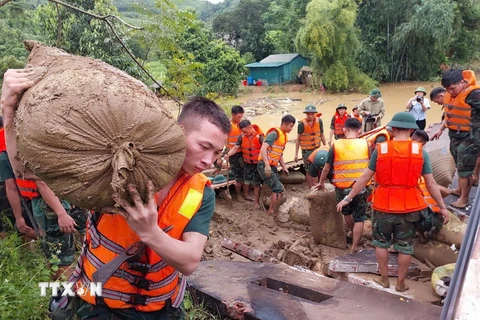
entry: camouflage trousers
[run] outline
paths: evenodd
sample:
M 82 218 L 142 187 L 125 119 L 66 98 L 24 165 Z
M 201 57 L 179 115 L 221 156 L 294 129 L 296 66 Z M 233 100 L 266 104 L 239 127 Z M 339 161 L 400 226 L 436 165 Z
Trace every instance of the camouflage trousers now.
M 51 318 L 54 320 L 128 320 L 132 319 L 147 320 L 182 320 L 187 319 L 187 315 L 183 306 L 183 304 L 178 308 L 172 308 L 170 300 L 167 300 L 164 308 L 158 311 L 152 312 L 144 312 L 138 311 L 132 308 L 128 309 L 112 309 L 104 305 L 92 305 L 78 297 L 69 297 L 68 304 L 64 309 L 59 307 L 54 310 Z M 56 298 L 52 298 L 51 303 L 54 299 Z
M 32 210 L 35 221 L 40 229 L 44 230 L 46 235 L 42 240 L 42 247 L 45 254 L 52 265 L 67 266 L 73 262 L 75 254 L 75 249 L 74 234 L 64 234 L 60 229 L 56 213 L 49 207 L 41 197 L 32 199 Z M 73 211 L 68 201 L 62 200 L 62 205 L 70 216 L 74 219 L 77 224 L 77 230 L 81 233 L 85 234 L 86 221 L 87 217 L 83 212 L 77 209 Z
M 308 173 L 310 173 L 310 168 L 312 164 L 308 161 L 308 157 L 312 154 L 315 149 L 307 150 L 303 150 L 302 148 L 302 157 L 304 165 L 305 171 Z
M 475 168 L 477 157 L 479 153 L 479 147 L 476 145 L 474 140 L 468 137 L 460 139 L 456 138 L 456 134 L 449 131 L 450 143 L 450 151 L 453 157 L 457 167 L 459 177 L 468 177 L 472 175 Z M 468 135 L 468 133 L 465 134 Z
M 372 218 L 373 245 L 380 248 L 388 249 L 393 244 L 394 248 L 399 252 L 406 255 L 413 255 L 413 242 L 415 235 L 416 223 L 421 220 L 422 214 L 422 210 L 408 213 L 406 214 L 399 214 L 385 213 L 374 210 Z
M 258 172 L 260 176 L 266 185 L 267 184 L 269 186 L 273 193 L 281 193 L 285 191 L 283 184 L 281 183 L 279 175 L 276 167 L 272 166 L 271 167 L 271 173 L 270 177 L 267 178 L 265 175 L 265 163 L 262 161 L 260 161 L 257 166 Z
M 259 186 L 262 182 L 262 179 L 257 169 L 257 164 L 255 164 L 245 163 L 244 172 L 244 184 L 249 185 L 255 186 Z
M 236 182 L 238 182 L 243 183 L 244 169 L 244 165 L 243 154 L 240 152 L 229 157 L 230 170 Z
M 364 188 L 360 193 L 356 195 L 350 203 L 342 208 L 342 215 L 352 215 L 354 223 L 363 222 L 367 219 L 366 215 L 367 203 L 368 194 L 367 189 Z M 346 197 L 352 189 L 350 188 L 340 189 L 342 188 L 335 188 L 337 201 L 338 203 Z

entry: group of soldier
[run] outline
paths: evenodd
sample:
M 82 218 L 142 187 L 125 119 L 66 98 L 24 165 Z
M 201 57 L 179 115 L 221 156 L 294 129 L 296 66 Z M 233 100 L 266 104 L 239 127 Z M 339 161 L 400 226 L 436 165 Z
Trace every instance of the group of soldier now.
M 442 78 L 442 88 L 434 88 L 430 98 L 445 108 L 442 126 L 431 138 L 438 138 L 445 128 L 449 128 L 450 150 L 457 165 L 460 186 L 453 190 L 438 186 L 433 177 L 429 155 L 422 147 L 431 139 L 427 133 L 419 128 L 417 119 L 409 112 L 398 112 L 386 126 L 381 126 L 380 121 L 386 113 L 379 89 L 372 90 L 369 97 L 354 108 L 352 115 L 347 115 L 347 106 L 339 104 L 331 122 L 331 135 L 327 146 L 321 116 L 314 105 L 307 105 L 304 110 L 305 118 L 299 120 L 294 161 L 298 160 L 297 152 L 301 149 L 308 185 L 324 191 L 327 179 L 335 186 L 339 212 L 343 213 L 346 224 L 352 231 L 352 251 L 357 252 L 366 216 L 367 202 L 372 204 L 373 240 L 381 276 L 377 282 L 384 287 L 390 287 L 387 271 L 388 250 L 392 245 L 398 253 L 399 271 L 396 291 L 408 290 L 405 280 L 413 249 L 413 240 L 417 232 L 422 237 L 440 228 L 450 219 L 443 198 L 451 193 L 460 197 L 452 206 L 465 207 L 468 203 L 468 196 L 474 177 L 478 179 L 478 172 L 474 173 L 480 138 L 480 86 L 476 86 L 475 75 L 472 71 L 448 70 Z M 232 110 L 232 126 L 227 145 L 228 151 L 227 158 L 235 175 L 237 191 L 243 186 L 243 199 L 250 200 L 248 194 L 249 185 L 255 179 L 255 201 L 258 206 L 260 184 L 265 183 L 272 191 L 269 213 L 275 216 L 284 197 L 284 188 L 280 181 L 277 167 L 289 174 L 282 156 L 295 120 L 290 114 L 282 118 L 280 127 L 268 129 L 264 138 L 262 131 L 247 120 L 242 120 L 243 109 L 236 105 Z M 241 159 L 247 164 L 242 166 Z

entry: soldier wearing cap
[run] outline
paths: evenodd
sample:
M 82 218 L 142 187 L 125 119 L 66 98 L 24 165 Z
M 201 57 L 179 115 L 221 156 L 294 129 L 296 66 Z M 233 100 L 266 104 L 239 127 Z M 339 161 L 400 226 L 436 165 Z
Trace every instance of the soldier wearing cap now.
M 424 87 L 418 87 L 414 92 L 415 96 L 408 100 L 406 107 L 407 111 L 409 111 L 415 118 L 417 124 L 420 130 L 424 130 L 426 126 L 426 112 L 430 107 L 430 101 L 425 97 L 427 93 Z
M 333 142 L 333 135 L 337 141 L 338 138 L 339 139 L 346 137 L 343 130 L 345 125 L 345 121 L 351 117 L 347 114 L 347 108 L 345 104 L 342 103 L 337 106 L 336 111 L 333 117 L 332 118 L 330 126 L 331 132 L 330 130 L 329 144 L 330 146 Z
M 405 281 L 413 252 L 413 241 L 415 234 L 415 223 L 421 219 L 422 210 L 426 209 L 427 205 L 418 187 L 419 178 L 423 176 L 428 191 L 439 206 L 439 214 L 444 218 L 444 223 L 448 223 L 448 213 L 439 190 L 433 177 L 428 153 L 422 149 L 422 145 L 418 142 L 410 140 L 411 133 L 418 128 L 414 116 L 406 112 L 401 112 L 394 115 L 388 126 L 392 127 L 394 139 L 378 144 L 371 157 L 368 167 L 354 185 L 350 192 L 337 206 L 337 210 L 341 211 L 343 207 L 351 203 L 354 197 L 359 194 L 375 174 L 377 186 L 373 194 L 373 244 L 376 248 L 376 255 L 381 278 L 374 281 L 386 288 L 390 286 L 387 267 L 388 261 L 388 248 L 393 244 L 398 253 L 398 278 L 395 289 L 400 292 L 405 291 L 409 289 Z
M 307 116 L 298 122 L 297 138 L 296 145 L 294 161 L 298 161 L 298 154 L 299 148 L 301 148 L 303 161 L 305 167 L 307 180 L 310 188 L 315 184 L 314 178 L 309 174 L 310 170 L 310 164 L 307 160 L 308 158 L 315 149 L 319 148 L 321 144 L 326 145 L 323 123 L 322 119 L 320 118 L 322 114 L 317 112 L 316 106 L 310 104 L 305 107 L 304 112 Z
M 374 89 L 370 92 L 370 96 L 362 101 L 359 105 L 359 110 L 364 119 L 365 123 L 364 131 L 367 132 L 377 127 L 381 126 L 381 120 L 385 114 L 385 108 L 383 100 L 381 98 L 381 93 L 379 89 Z

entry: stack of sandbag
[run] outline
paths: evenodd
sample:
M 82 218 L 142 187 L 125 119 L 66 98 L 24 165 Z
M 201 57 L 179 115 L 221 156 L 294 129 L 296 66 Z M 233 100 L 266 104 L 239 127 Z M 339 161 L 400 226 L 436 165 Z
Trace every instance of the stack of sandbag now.
M 50 186 L 59 197 L 69 200 L 80 207 L 98 210 L 113 204 L 112 195 L 115 191 L 124 196 L 127 183 L 135 184 L 141 196 L 145 200 L 147 180 L 152 180 L 156 191 L 169 183 L 182 166 L 185 154 L 185 137 L 182 129 L 156 96 L 147 86 L 122 71 L 98 60 L 70 55 L 60 49 L 43 46 L 36 42 L 28 41 L 26 46 L 31 52 L 27 63 L 33 66 L 46 68 L 46 74 L 41 81 L 26 92 L 21 100 L 16 117 L 16 135 L 19 155 L 23 163 Z
M 432 238 L 436 240 L 444 243 L 449 245 L 453 245 L 457 248 L 460 248 L 464 237 L 466 232 L 467 224 L 461 220 L 455 215 L 449 212 L 449 220 L 448 224 L 442 226 L 439 232 L 435 233 Z
M 333 185 L 326 183 L 326 190 L 312 190 L 306 197 L 309 202 L 309 206 L 310 224 L 312 233 L 315 243 L 345 249 L 347 245 L 346 240 L 346 235 L 344 225 L 343 215 L 336 210 L 337 201 L 336 200 L 335 189 Z
M 455 163 L 449 149 L 450 140 L 448 136 L 448 130 L 445 130 L 441 136 L 438 140 L 431 141 L 426 144 L 424 148 L 428 152 L 432 167 L 433 175 L 436 182 L 440 185 L 446 187 L 452 183 L 456 168 Z M 431 134 L 435 133 L 439 128 L 441 124 L 437 123 L 432 126 Z

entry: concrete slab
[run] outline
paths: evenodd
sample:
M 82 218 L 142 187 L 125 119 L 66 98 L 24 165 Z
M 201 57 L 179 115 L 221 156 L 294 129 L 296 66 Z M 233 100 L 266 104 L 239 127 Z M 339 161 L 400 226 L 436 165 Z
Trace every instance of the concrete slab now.
M 372 320 L 399 319 L 423 319 L 439 319 L 441 308 L 433 305 L 417 302 L 397 295 L 384 292 L 351 283 L 330 278 L 311 272 L 301 272 L 297 269 L 281 264 L 265 264 L 250 262 L 239 262 L 216 260 L 201 262 L 194 274 L 187 279 L 193 291 L 195 296 L 218 311 L 224 316 L 233 315 L 232 310 L 242 310 L 243 314 L 236 313 L 235 319 L 254 319 L 277 320 L 290 319 L 294 320 L 325 319 L 366 319 Z
M 370 273 L 379 274 L 378 264 L 376 258 L 375 249 L 366 249 L 356 253 L 351 253 L 337 257 L 329 262 L 329 271 L 333 272 L 362 273 Z M 388 266 L 388 276 L 394 276 L 398 275 L 398 270 L 399 268 L 397 254 L 389 253 Z M 409 275 L 420 275 L 421 270 L 415 263 L 411 263 L 409 267 Z

